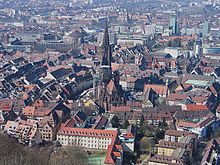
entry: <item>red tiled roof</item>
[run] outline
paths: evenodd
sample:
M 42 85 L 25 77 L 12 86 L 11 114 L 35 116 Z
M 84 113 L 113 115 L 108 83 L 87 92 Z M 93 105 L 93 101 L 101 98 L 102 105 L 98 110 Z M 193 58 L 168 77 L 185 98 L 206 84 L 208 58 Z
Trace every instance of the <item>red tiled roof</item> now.
M 158 143 L 160 144 L 155 145 L 158 147 L 165 148 L 174 148 L 172 149 L 181 148 L 186 148 L 186 144 L 178 142 L 168 141 L 162 140 Z
M 113 137 L 117 136 L 118 131 L 114 130 L 102 130 L 94 129 L 80 128 L 76 128 L 66 127 L 64 126 L 66 125 L 62 124 L 60 129 L 59 130 L 57 134 L 60 135 L 64 135 L 81 136 L 97 137 L 108 138 L 115 138 Z
M 111 68 L 112 66 L 112 71 L 114 71 L 118 70 L 118 69 L 120 66 L 120 64 L 114 63 L 112 63 Z
M 213 67 L 201 67 L 202 72 L 207 73 L 211 73 L 216 69 Z
M 142 102 L 140 101 L 135 101 L 131 100 L 133 101 L 127 101 L 126 104 L 132 108 L 133 107 L 137 107 L 141 108 L 142 106 Z
M 12 106 L 12 102 L 1 102 L 0 105 L 0 110 L 4 111 L 8 111 L 7 112 L 11 110 Z
M 203 104 L 205 102 L 207 102 L 205 101 L 209 98 L 205 96 L 193 96 L 195 97 L 191 97 L 192 101 L 196 103 L 200 103 Z
M 120 81 L 124 81 L 129 83 L 133 83 L 138 79 L 134 77 L 122 77 L 121 76 Z
M 161 155 L 150 155 L 149 159 L 148 157 L 148 162 L 156 162 L 158 164 L 162 163 L 161 164 L 177 165 L 184 165 L 183 161 L 178 157 L 169 156 Z
M 208 110 L 208 107 L 205 105 L 199 105 L 191 104 L 187 104 L 186 106 L 186 110 Z
M 209 117 L 201 121 L 195 122 L 193 122 L 195 123 L 186 121 L 180 120 L 182 121 L 177 122 L 178 127 L 186 127 L 197 128 L 201 128 L 212 121 L 212 118 Z
M 70 117 L 72 118 L 68 120 L 64 123 L 65 127 L 72 127 L 76 124 L 81 124 L 84 122 L 79 118 L 76 117 L 78 116 L 72 116 L 74 117 Z
M 168 101 L 182 101 L 188 98 L 188 96 L 184 94 L 181 94 L 173 93 L 169 95 L 166 99 Z
M 204 120 L 199 123 L 198 122 L 198 127 L 200 127 L 200 128 L 206 125 L 212 121 L 214 119 L 210 118 L 208 118 Z
M 110 112 L 112 113 L 117 112 L 130 112 L 131 111 L 131 107 L 129 106 L 111 106 Z
M 108 84 L 107 87 L 108 92 L 111 93 L 112 93 L 113 90 L 115 85 L 112 79 Z
M 145 84 L 144 89 L 144 93 L 145 93 L 151 89 L 155 91 L 157 94 L 161 94 L 166 95 L 167 93 L 168 87 L 164 85 L 149 84 Z
M 107 149 L 106 156 L 104 163 L 107 164 L 114 164 L 115 162 L 113 159 L 112 155 L 111 157 L 112 148 L 113 150 L 113 146 L 114 145 L 110 144 Z
M 121 145 L 115 145 L 116 149 L 118 150 L 122 150 L 123 149 Z
M 131 133 L 129 132 L 128 131 L 124 137 L 127 138 L 134 138 L 134 135 Z
M 185 136 L 196 136 L 196 134 L 186 131 L 172 130 L 167 130 L 165 133 L 165 135 L 174 136 L 180 136 L 178 137 Z
M 26 116 L 41 117 L 43 117 L 47 115 L 51 112 L 52 109 L 51 109 L 47 107 L 41 107 L 37 108 L 33 106 L 26 106 L 23 110 L 23 114 Z

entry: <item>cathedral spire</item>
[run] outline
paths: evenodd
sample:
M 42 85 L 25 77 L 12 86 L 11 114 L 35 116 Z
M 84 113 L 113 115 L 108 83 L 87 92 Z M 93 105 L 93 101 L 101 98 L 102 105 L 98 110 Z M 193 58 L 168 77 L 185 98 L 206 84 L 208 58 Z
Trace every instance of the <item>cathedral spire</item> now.
M 111 61 L 112 59 L 111 48 L 109 40 L 108 24 L 106 20 L 106 25 L 104 33 L 102 48 L 103 50 L 102 65 L 107 66 L 109 66 L 111 69 Z
M 106 27 L 104 33 L 102 48 L 102 60 L 101 64 L 102 72 L 102 77 L 101 82 L 105 84 L 106 84 L 111 80 L 112 76 L 112 70 L 111 65 L 112 57 L 111 46 L 109 40 L 108 25 L 106 21 Z
M 102 46 L 103 50 L 104 48 L 105 50 L 106 46 L 109 46 L 109 38 L 108 27 L 108 23 L 106 20 L 106 24 L 104 34 Z

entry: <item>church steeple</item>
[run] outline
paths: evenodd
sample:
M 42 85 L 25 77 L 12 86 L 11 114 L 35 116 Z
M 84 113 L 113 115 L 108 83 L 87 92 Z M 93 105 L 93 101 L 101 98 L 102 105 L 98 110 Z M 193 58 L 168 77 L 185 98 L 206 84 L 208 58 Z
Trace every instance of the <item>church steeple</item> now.
M 104 33 L 102 48 L 103 52 L 102 63 L 102 65 L 107 66 L 109 66 L 111 69 L 111 65 L 112 55 L 111 48 L 109 40 L 109 38 L 108 25 L 106 21 L 106 25 Z
M 112 70 L 111 65 L 112 57 L 111 46 L 109 41 L 109 37 L 108 28 L 107 21 L 106 24 L 106 28 L 105 28 L 103 41 L 102 48 L 102 53 L 103 53 L 101 65 L 102 75 L 101 82 L 105 84 L 108 84 L 109 80 L 110 81 L 112 77 Z
M 103 41 L 102 46 L 103 50 L 106 46 L 109 46 L 109 37 L 108 28 L 108 24 L 106 20 L 106 26 L 105 27 Z

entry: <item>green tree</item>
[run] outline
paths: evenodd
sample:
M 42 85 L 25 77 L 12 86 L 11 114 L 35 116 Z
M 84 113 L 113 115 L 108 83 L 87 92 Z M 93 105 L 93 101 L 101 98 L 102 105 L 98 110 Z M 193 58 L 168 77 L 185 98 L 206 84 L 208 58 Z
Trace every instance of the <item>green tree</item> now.
M 144 134 L 144 124 L 145 124 L 144 120 L 144 116 L 142 113 L 139 123 L 137 125 L 137 130 L 139 134 Z
M 112 127 L 114 128 L 118 128 L 120 125 L 119 118 L 117 116 L 113 116 L 112 120 L 111 121 Z
M 140 126 L 141 127 L 144 123 L 144 115 L 142 113 L 139 124 Z
M 160 128 L 165 129 L 166 129 L 168 125 L 167 126 L 166 119 L 164 117 L 161 123 L 161 120 L 158 125 Z
M 121 127 L 123 129 L 127 129 L 127 128 L 130 124 L 128 120 L 126 119 L 123 123 Z
M 157 129 L 155 132 L 155 140 L 158 141 L 164 138 L 165 132 L 163 129 Z
M 220 128 L 217 128 L 213 133 L 211 137 L 211 139 L 220 137 Z
M 143 137 L 141 140 L 141 149 L 142 153 L 145 152 L 154 152 L 155 143 L 154 139 L 146 137 Z

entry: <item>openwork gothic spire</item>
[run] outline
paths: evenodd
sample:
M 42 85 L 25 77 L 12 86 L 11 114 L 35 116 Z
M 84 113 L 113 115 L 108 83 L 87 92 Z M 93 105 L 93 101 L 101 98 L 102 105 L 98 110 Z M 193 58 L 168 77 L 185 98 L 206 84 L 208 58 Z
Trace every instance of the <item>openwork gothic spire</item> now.
M 102 63 L 103 66 L 109 66 L 111 69 L 111 58 L 112 60 L 111 48 L 109 40 L 109 36 L 108 27 L 107 21 L 106 20 L 106 25 L 104 33 L 102 48 L 103 52 Z

